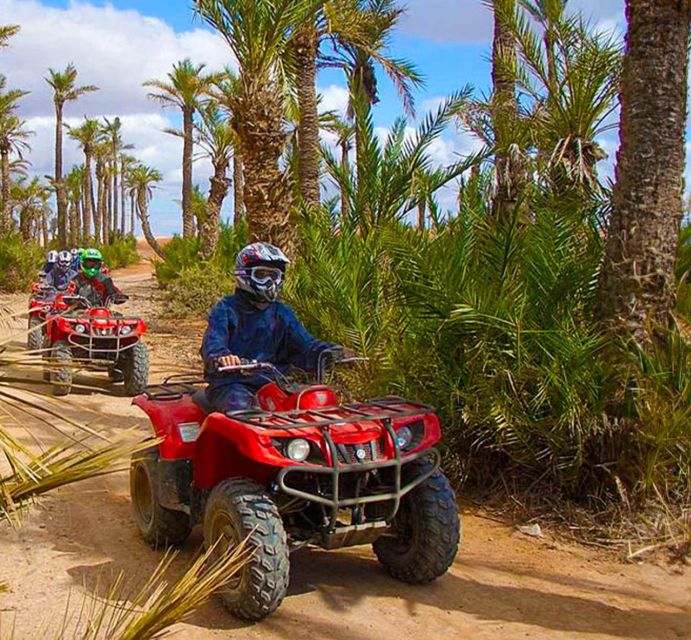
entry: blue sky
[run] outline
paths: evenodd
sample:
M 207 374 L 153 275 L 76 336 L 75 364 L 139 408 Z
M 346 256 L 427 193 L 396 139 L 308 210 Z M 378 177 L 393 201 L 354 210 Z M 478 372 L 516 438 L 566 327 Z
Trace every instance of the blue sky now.
M 84 82 L 97 84 L 102 90 L 68 107 L 67 115 L 75 124 L 80 115 L 121 115 L 126 137 L 137 146 L 133 154 L 162 170 L 166 179 L 151 205 L 152 223 L 157 233 L 168 234 L 179 230 L 180 141 L 161 132 L 179 119 L 174 112 L 164 111 L 147 99 L 141 82 L 152 77 L 163 77 L 175 61 L 187 56 L 216 70 L 232 61 L 227 45 L 198 19 L 194 19 L 188 0 L 0 0 L 0 22 L 22 24 L 22 32 L 12 41 L 12 47 L 0 53 L 0 72 L 8 76 L 10 86 L 29 89 L 32 93 L 22 104 L 22 114 L 36 132 L 31 159 L 40 175 L 52 172 L 53 121 L 50 94 L 42 79 L 48 66 L 61 67 L 74 61 Z M 468 84 L 486 92 L 490 84 L 489 52 L 492 26 L 491 17 L 481 0 L 408 0 L 408 13 L 391 42 L 390 54 L 413 61 L 425 79 L 425 86 L 415 94 L 419 114 L 442 98 Z M 602 29 L 622 28 L 623 0 L 572 0 L 571 7 L 582 10 Z M 472 150 L 475 142 L 466 134 L 450 128 L 433 150 L 438 163 L 447 163 Z M 318 81 L 325 108 L 344 109 L 346 97 L 342 75 L 338 70 L 323 70 Z M 380 79 L 380 102 L 375 111 L 375 124 L 385 130 L 402 111 L 392 83 Z M 208 186 L 209 163 L 195 163 L 195 180 L 206 190 Z M 81 161 L 78 150 L 68 143 L 65 151 L 67 164 Z M 616 149 L 616 133 L 605 141 L 608 152 Z M 611 171 L 611 160 L 604 169 Z

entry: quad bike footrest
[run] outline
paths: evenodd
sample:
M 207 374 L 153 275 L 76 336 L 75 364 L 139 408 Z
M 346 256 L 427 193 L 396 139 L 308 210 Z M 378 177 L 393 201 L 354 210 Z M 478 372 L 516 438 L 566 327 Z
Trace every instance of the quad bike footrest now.
M 323 532 L 321 536 L 321 547 L 328 550 L 350 546 L 354 546 L 370 544 L 374 542 L 384 533 L 390 528 L 387 522 L 379 521 L 370 523 L 350 525 L 338 525 L 335 530 L 330 532 Z

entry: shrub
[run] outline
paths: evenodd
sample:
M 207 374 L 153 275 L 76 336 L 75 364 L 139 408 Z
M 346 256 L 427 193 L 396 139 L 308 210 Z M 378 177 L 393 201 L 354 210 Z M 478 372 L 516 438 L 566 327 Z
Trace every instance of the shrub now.
M 226 273 L 214 265 L 209 265 L 200 263 L 182 269 L 178 276 L 169 286 L 166 293 L 168 312 L 178 317 L 191 316 L 203 317 L 221 297 L 228 294 L 233 288 L 232 278 Z
M 137 252 L 136 237 L 128 236 L 124 238 L 119 237 L 108 245 L 99 245 L 98 247 L 102 254 L 106 264 L 112 269 L 124 268 L 139 261 L 139 256 Z
M 44 251 L 40 246 L 24 242 L 20 234 L 12 233 L 0 239 L 0 291 L 7 293 L 12 293 L 26 290 L 38 273 L 44 260 Z

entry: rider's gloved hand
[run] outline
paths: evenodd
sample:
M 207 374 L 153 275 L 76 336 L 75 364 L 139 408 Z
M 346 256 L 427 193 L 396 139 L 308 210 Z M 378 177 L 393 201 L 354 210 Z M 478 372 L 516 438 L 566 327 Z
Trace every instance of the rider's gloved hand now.
M 226 367 L 238 366 L 242 364 L 241 359 L 238 355 L 230 354 L 229 355 L 218 358 L 217 365 L 219 368 Z

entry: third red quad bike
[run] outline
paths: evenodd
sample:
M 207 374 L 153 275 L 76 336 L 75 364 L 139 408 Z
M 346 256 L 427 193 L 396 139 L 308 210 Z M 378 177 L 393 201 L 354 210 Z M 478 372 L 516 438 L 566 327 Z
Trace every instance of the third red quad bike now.
M 44 336 L 44 324 L 47 314 L 52 310 L 56 295 L 56 289 L 45 283 L 40 281 L 32 284 L 31 291 L 31 296 L 29 302 L 29 310 L 27 348 L 32 351 L 36 351 L 40 350 L 43 344 Z
M 120 294 L 107 299 L 105 306 L 92 306 L 86 298 L 73 295 L 57 295 L 52 311 L 48 313 L 44 346 L 45 361 L 44 378 L 52 383 L 54 395 L 67 395 L 71 390 L 73 375 L 76 369 L 107 370 L 112 382 L 124 381 L 125 392 L 132 397 L 142 392 L 147 387 L 149 370 L 148 351 L 141 338 L 146 331 L 145 322 L 136 317 L 125 317 L 110 310 L 111 304 L 119 304 L 128 300 L 127 296 Z
M 283 600 L 289 583 L 289 552 L 306 544 L 328 549 L 370 544 L 383 568 L 396 579 L 413 584 L 429 583 L 447 571 L 459 549 L 460 523 L 454 492 L 439 466 L 441 457 L 434 447 L 441 438 L 440 423 L 432 408 L 393 396 L 362 402 L 342 403 L 335 389 L 324 384 L 298 385 L 284 377 L 271 363 L 247 363 L 219 370 L 230 373 L 272 371 L 272 379 L 257 392 L 257 410 L 211 412 L 199 379 L 175 376 L 158 385 L 151 385 L 133 402 L 149 415 L 158 444 L 132 458 L 130 485 L 136 523 L 144 539 L 153 546 L 184 543 L 194 525 L 202 524 L 205 545 L 218 554 L 248 538 L 254 554 L 238 578 L 221 592 L 224 603 L 234 615 L 247 620 L 260 620 L 275 610 Z

